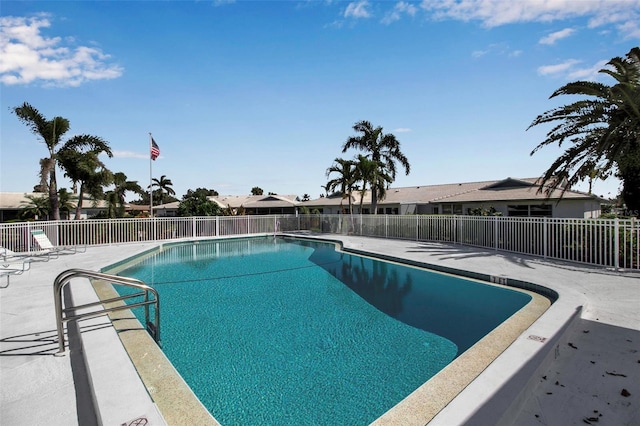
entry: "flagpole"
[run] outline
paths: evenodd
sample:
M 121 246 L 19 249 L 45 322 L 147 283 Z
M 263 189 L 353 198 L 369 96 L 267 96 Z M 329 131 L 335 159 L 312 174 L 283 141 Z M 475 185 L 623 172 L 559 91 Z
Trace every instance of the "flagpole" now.
M 150 218 L 154 217 L 153 216 L 153 198 L 152 177 L 152 167 L 153 159 L 151 154 L 152 150 L 152 135 L 150 131 L 149 134 L 150 137 L 149 142 L 149 149 L 150 173 L 150 183 L 149 187 L 150 193 Z

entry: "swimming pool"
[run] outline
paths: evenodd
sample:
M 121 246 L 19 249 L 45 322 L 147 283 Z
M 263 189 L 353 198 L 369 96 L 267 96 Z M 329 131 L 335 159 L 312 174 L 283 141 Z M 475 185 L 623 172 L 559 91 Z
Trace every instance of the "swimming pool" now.
M 455 277 L 336 251 L 334 244 L 268 237 L 172 245 L 120 273 L 144 280 L 160 291 L 163 318 L 162 331 L 164 352 L 204 404 L 222 424 L 359 424 L 370 423 L 435 374 L 530 300 L 526 294 Z

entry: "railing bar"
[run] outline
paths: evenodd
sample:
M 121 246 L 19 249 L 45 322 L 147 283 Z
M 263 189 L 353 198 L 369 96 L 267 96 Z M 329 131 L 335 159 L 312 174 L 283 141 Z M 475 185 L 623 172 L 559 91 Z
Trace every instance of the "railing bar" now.
M 66 308 L 62 311 L 72 310 L 83 309 L 95 306 L 102 305 L 119 301 L 123 301 L 131 298 L 140 297 L 144 296 L 148 294 L 148 292 L 142 292 L 109 299 L 76 306 L 70 308 Z
M 112 312 L 122 310 L 130 309 L 147 305 L 151 304 L 155 304 L 155 300 L 151 300 L 146 302 L 140 302 L 133 304 L 127 304 L 120 306 L 109 308 L 105 308 L 99 311 L 85 313 L 61 318 L 61 321 L 65 322 L 82 319 L 87 319 L 97 317 Z
M 126 277 L 122 277 L 91 271 L 79 269 L 71 269 L 62 272 L 56 278 L 54 282 L 54 297 L 59 345 L 59 349 L 57 355 L 63 355 L 65 350 L 64 333 L 64 322 L 84 318 L 92 318 L 100 316 L 106 313 L 138 307 L 145 306 L 145 327 L 149 322 L 149 312 L 147 304 L 156 304 L 154 330 L 152 334 L 155 341 L 160 345 L 160 303 L 157 291 L 151 287 L 136 279 Z M 63 308 L 62 303 L 62 295 L 64 287 L 71 282 L 72 279 L 77 277 L 92 278 L 96 278 L 113 283 L 138 288 L 144 292 L 93 303 L 72 307 Z M 109 308 L 103 306 L 101 310 L 65 317 L 69 311 L 133 298 L 142 296 L 145 296 L 145 301 Z M 154 295 L 154 299 L 149 301 L 148 294 L 151 293 Z

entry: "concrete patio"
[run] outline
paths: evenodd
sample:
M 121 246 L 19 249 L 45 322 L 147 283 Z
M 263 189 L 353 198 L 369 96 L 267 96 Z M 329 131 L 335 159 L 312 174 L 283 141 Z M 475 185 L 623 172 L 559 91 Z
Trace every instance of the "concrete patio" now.
M 484 275 L 495 281 L 528 282 L 549 288 L 559 293 L 559 300 L 431 421 L 432 425 L 476 424 L 561 425 L 606 424 L 617 425 L 639 425 L 640 419 L 640 273 L 621 272 L 455 245 L 372 238 L 318 235 L 325 238 L 341 241 L 346 249 Z M 104 321 L 82 322 L 79 331 L 85 341 L 78 351 L 71 350 L 64 356 L 54 356 L 58 350 L 52 283 L 60 272 L 73 268 L 97 270 L 154 247 L 157 243 L 131 243 L 119 245 L 89 247 L 85 252 L 36 263 L 22 275 L 11 277 L 10 286 L 0 290 L 0 425 L 87 425 L 91 424 L 128 425 L 143 417 L 149 425 L 186 423 L 167 420 L 146 389 L 112 327 Z M 74 300 L 97 298 L 88 282 L 71 283 Z

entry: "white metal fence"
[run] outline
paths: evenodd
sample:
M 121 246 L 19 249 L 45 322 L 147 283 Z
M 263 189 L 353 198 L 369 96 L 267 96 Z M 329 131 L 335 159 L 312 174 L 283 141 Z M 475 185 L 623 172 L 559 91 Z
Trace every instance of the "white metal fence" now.
M 169 240 L 182 238 L 215 237 L 302 231 L 425 241 L 447 242 L 504 251 L 615 268 L 640 270 L 640 223 L 633 219 L 572 219 L 423 215 L 257 215 L 225 217 L 221 216 L 200 217 L 64 221 L 50 221 L 0 224 L 0 246 L 18 252 L 30 252 L 38 249 L 31 235 L 31 229 L 42 229 L 55 246 L 97 245 L 144 241 Z

